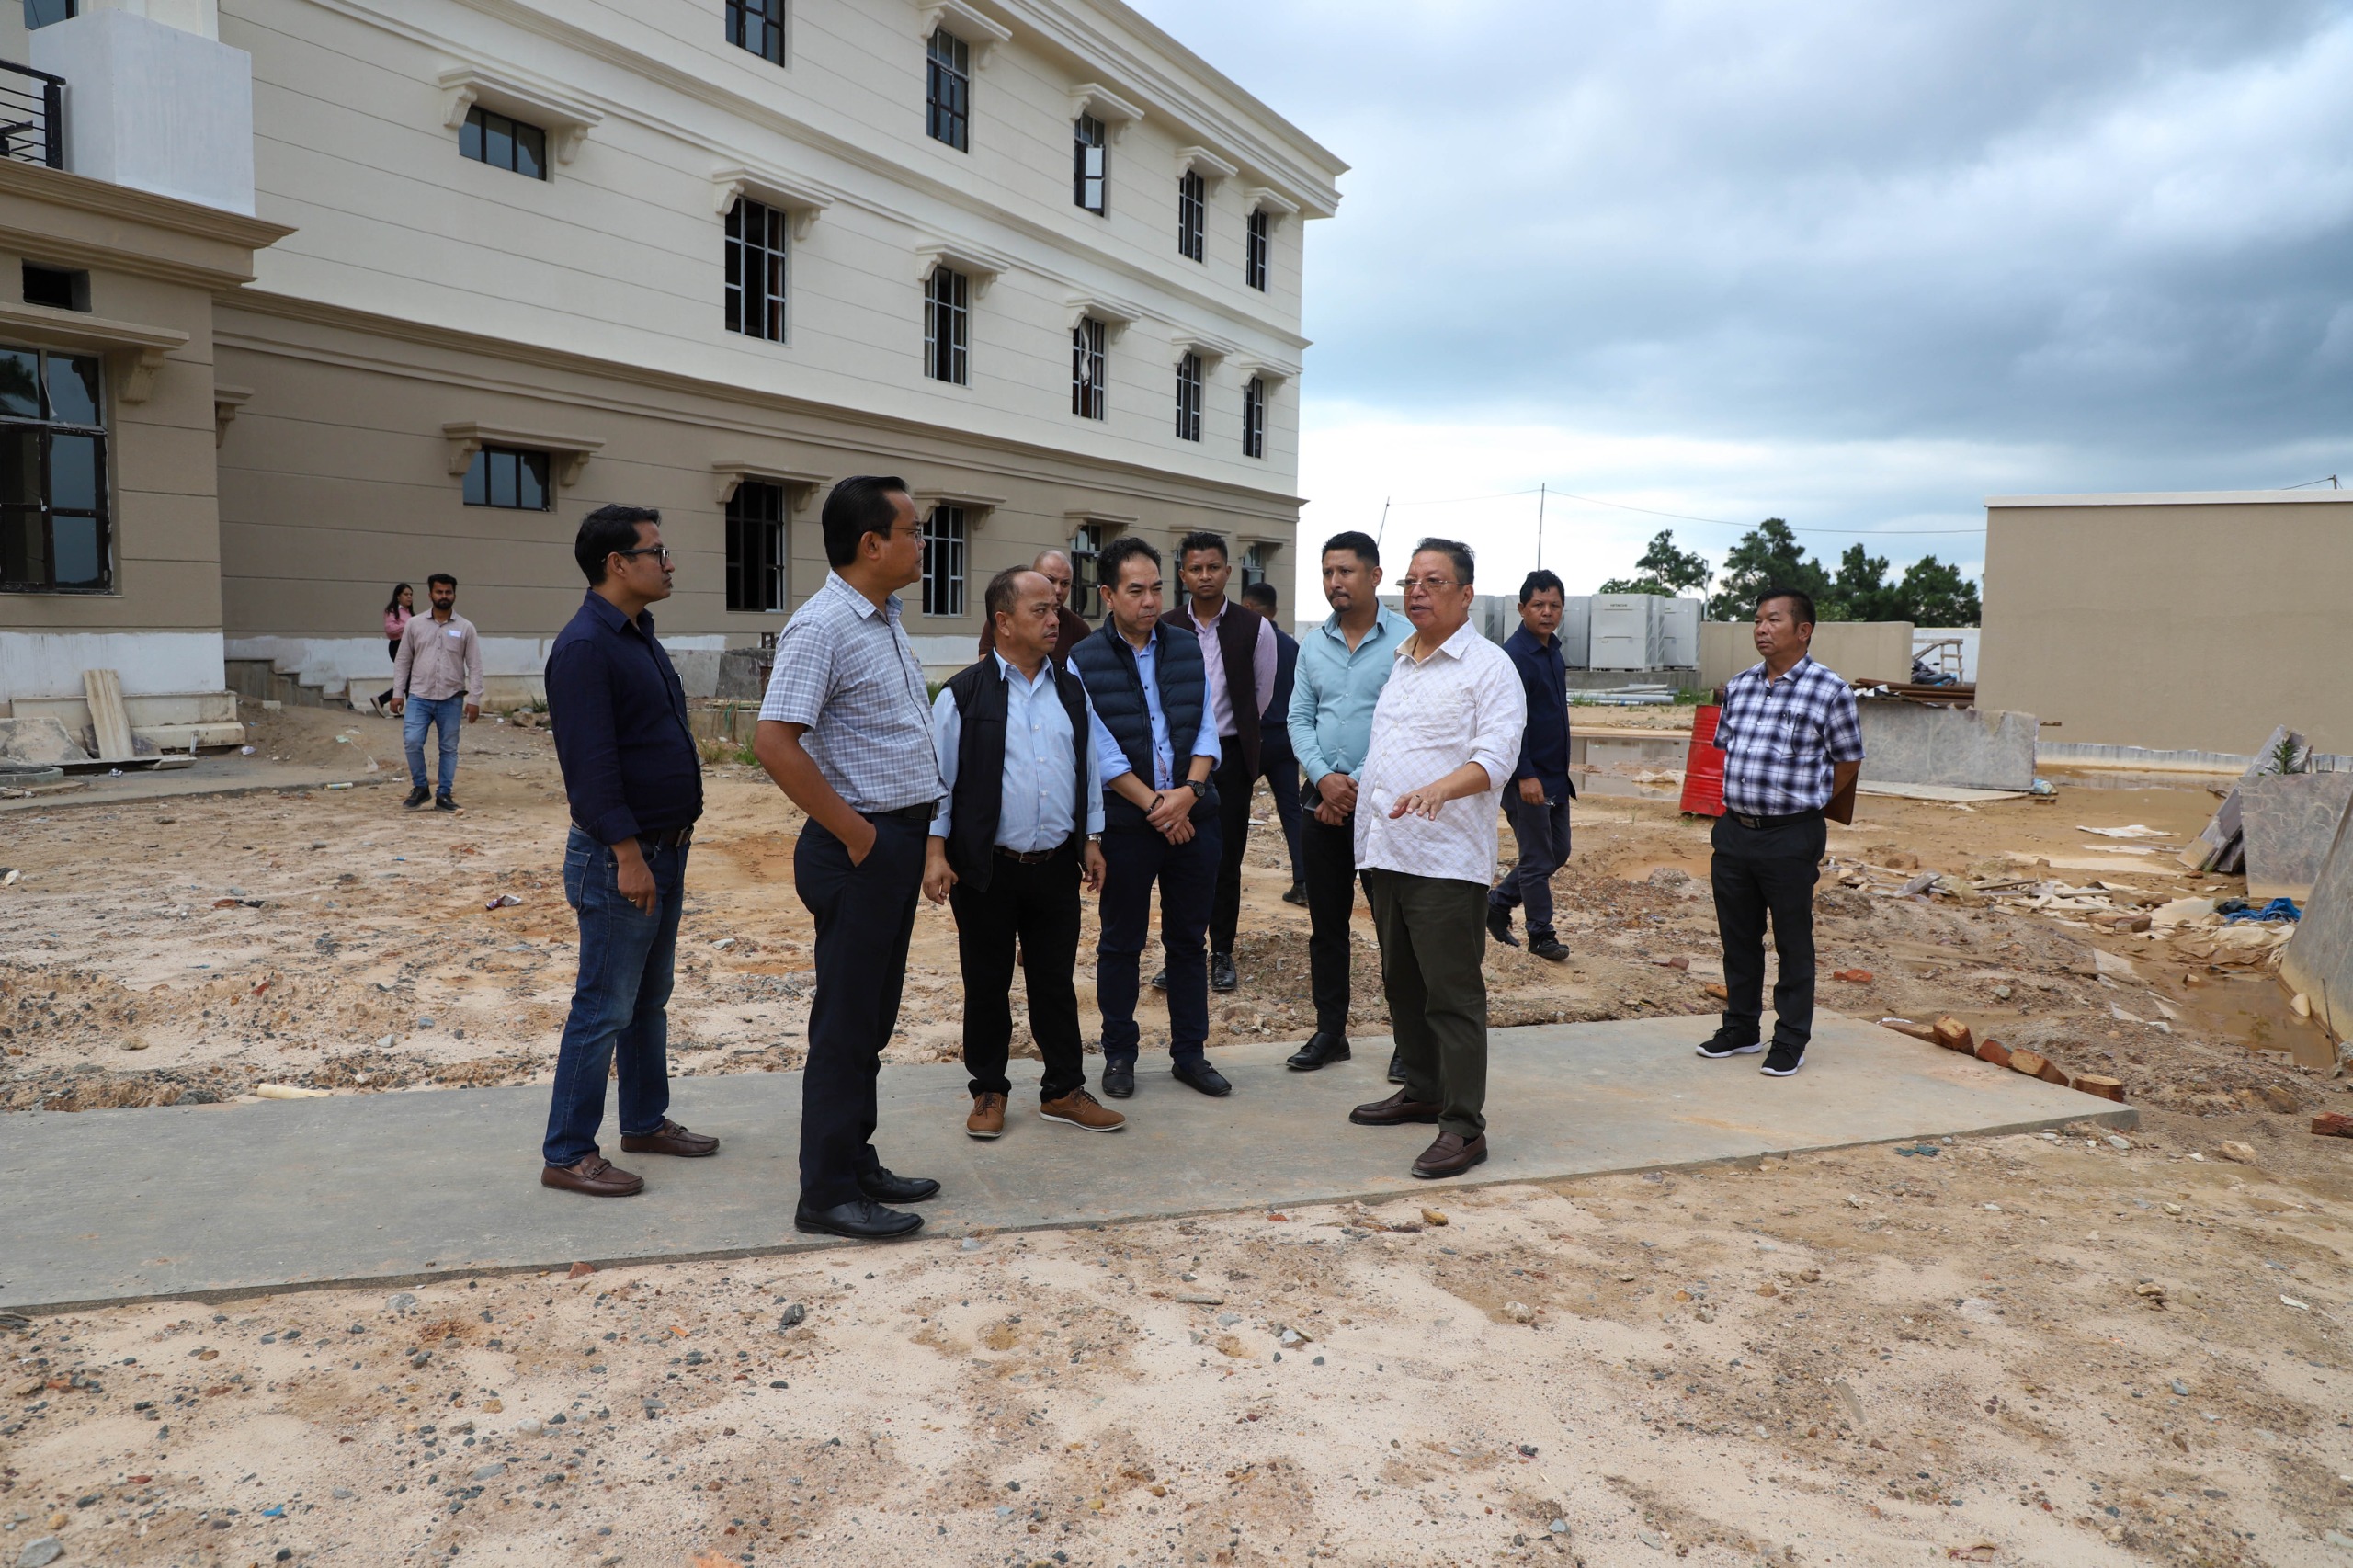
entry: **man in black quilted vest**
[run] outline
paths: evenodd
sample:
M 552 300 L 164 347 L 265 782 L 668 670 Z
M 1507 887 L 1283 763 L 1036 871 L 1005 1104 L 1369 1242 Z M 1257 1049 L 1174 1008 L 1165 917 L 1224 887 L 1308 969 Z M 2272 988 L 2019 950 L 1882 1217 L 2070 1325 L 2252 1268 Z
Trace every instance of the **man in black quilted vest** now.
M 1040 1112 L 1046 1120 L 1098 1131 L 1117 1131 L 1126 1119 L 1088 1095 L 1074 977 L 1081 922 L 1080 887 L 1099 892 L 1103 880 L 1101 786 L 1088 701 L 1079 678 L 1054 665 L 1059 594 L 1052 581 L 1034 569 L 1016 567 L 998 573 L 987 586 L 983 606 L 993 631 L 990 653 L 952 678 L 935 700 L 932 720 L 935 756 L 949 792 L 931 822 L 923 891 L 934 903 L 949 902 L 956 922 L 964 993 L 963 1047 L 973 1103 L 965 1129 L 974 1138 L 995 1139 L 1003 1133 L 1011 1083 L 1006 1075 L 1012 1028 L 1009 992 L 1017 948 L 1026 982 L 1029 1024 L 1043 1062 Z
M 1080 642 L 1070 660 L 1093 705 L 1103 794 L 1105 877 L 1101 895 L 1097 986 L 1103 1028 L 1103 1091 L 1113 1098 L 1131 1096 L 1141 1035 L 1134 1016 L 1154 889 L 1160 891 L 1173 1076 L 1205 1095 L 1226 1096 L 1233 1086 L 1205 1058 L 1209 982 L 1203 955 L 1220 853 L 1218 798 L 1210 781 L 1220 757 L 1216 726 L 1206 699 L 1201 645 L 1195 633 L 1162 620 L 1163 582 L 1159 551 L 1141 539 L 1127 536 L 1105 547 L 1097 561 L 1108 613 L 1106 625 Z

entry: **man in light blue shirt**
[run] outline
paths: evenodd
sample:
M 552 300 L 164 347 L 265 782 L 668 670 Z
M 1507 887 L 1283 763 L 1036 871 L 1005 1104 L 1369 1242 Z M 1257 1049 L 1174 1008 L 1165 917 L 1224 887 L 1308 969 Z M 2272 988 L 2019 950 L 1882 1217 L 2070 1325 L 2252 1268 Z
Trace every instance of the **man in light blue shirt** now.
M 1356 774 L 1369 750 L 1373 713 L 1400 647 L 1415 632 L 1410 621 L 1381 604 L 1376 593 L 1382 577 L 1376 541 L 1359 531 L 1347 531 L 1328 540 L 1322 555 L 1323 586 L 1334 613 L 1301 641 L 1287 725 L 1292 748 L 1307 779 L 1302 803 L 1314 808 L 1301 825 L 1300 857 L 1311 920 L 1309 957 L 1317 1029 L 1287 1065 L 1310 1072 L 1352 1055 L 1346 1031 L 1350 1003 L 1348 938 L 1357 886 L 1355 846 Z M 1391 1081 L 1400 1083 L 1400 1064 L 1392 1059 Z

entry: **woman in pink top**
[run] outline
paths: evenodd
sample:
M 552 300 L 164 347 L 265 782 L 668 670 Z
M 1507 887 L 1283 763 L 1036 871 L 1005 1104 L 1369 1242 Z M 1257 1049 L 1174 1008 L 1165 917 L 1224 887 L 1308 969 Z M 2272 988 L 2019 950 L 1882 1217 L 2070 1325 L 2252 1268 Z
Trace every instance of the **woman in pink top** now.
M 401 583 L 395 585 L 384 611 L 383 627 L 388 644 L 388 655 L 396 661 L 406 623 L 413 618 L 414 592 L 410 584 Z M 388 687 L 376 700 L 375 706 L 381 711 L 388 706 L 392 691 Z

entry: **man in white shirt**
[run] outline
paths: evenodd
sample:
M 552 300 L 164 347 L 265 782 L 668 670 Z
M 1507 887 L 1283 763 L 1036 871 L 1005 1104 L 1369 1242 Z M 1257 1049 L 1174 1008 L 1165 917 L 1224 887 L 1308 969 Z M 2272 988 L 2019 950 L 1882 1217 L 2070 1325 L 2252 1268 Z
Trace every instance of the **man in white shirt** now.
M 1411 1168 L 1425 1178 L 1460 1175 L 1487 1159 L 1484 1110 L 1488 1008 L 1483 972 L 1486 903 L 1496 864 L 1500 797 L 1517 766 L 1527 713 L 1525 689 L 1508 655 L 1469 626 L 1475 563 L 1466 545 L 1432 538 L 1418 545 L 1399 587 L 1415 634 L 1402 643 L 1373 714 L 1370 746 L 1358 778 L 1357 863 L 1363 869 L 1381 954 L 1383 985 L 1405 1084 L 1390 1098 L 1355 1108 L 1350 1121 L 1370 1127 L 1434 1122 L 1441 1131 Z

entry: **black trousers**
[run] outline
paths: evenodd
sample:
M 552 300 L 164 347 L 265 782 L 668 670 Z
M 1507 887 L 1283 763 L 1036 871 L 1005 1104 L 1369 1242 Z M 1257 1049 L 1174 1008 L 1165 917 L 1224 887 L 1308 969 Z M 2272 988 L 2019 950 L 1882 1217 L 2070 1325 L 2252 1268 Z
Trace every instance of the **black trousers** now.
M 1208 934 L 1211 952 L 1231 955 L 1235 943 L 1239 914 L 1243 858 L 1246 846 L 1251 801 L 1257 777 L 1245 766 L 1238 739 L 1222 736 L 1220 744 L 1225 752 L 1212 776 L 1219 797 L 1221 844 Z
M 1760 1041 L 1765 936 L 1768 913 L 1779 963 L 1774 995 L 1776 1041 L 1802 1049 L 1811 1039 L 1815 984 L 1815 951 L 1813 929 L 1813 896 L 1826 843 L 1826 823 L 1818 812 L 1797 822 L 1763 829 L 1749 829 L 1728 814 L 1718 819 L 1712 832 L 1711 880 L 1722 948 L 1727 994 L 1718 1039 L 1748 1045 Z
M 1311 923 L 1309 944 L 1311 983 L 1318 1032 L 1346 1034 L 1351 999 L 1349 931 L 1359 878 L 1355 862 L 1353 815 L 1337 826 L 1325 825 L 1309 811 L 1302 812 L 1300 828 L 1301 863 Z
M 1009 992 L 1017 951 L 1026 983 L 1028 1019 L 1044 1062 L 1039 1088 L 1041 1101 L 1056 1100 L 1085 1085 L 1084 1051 L 1074 980 L 1081 922 L 1081 873 L 1076 856 L 1065 846 L 1046 861 L 1031 864 L 995 855 L 985 890 L 961 880 L 949 896 L 957 928 L 964 1005 L 962 1045 L 972 1094 L 1012 1094 L 1007 1074 L 1012 1023 Z
M 852 1201 L 861 1196 L 858 1179 L 881 1165 L 870 1142 L 878 1121 L 876 1085 L 881 1052 L 895 1028 L 911 936 L 920 896 L 928 824 L 894 813 L 871 818 L 878 837 L 864 861 L 853 866 L 844 843 L 813 820 L 806 824 L 796 844 L 794 865 L 797 892 L 815 920 L 815 990 L 810 1016 L 800 1149 L 801 1199 L 815 1210 Z

